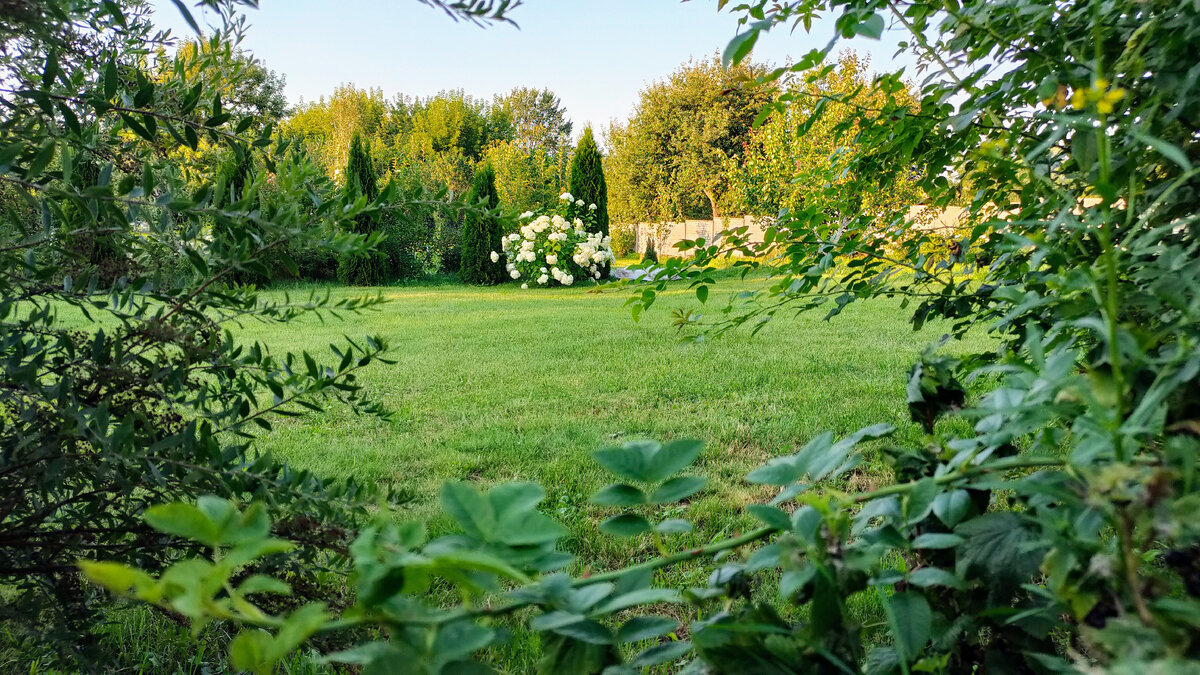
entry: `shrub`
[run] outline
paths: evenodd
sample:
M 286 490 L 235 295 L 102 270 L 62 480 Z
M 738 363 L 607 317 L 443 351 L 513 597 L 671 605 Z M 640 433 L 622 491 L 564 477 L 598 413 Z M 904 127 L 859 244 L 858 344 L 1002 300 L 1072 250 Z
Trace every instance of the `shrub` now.
M 256 429 L 270 428 L 273 419 L 339 401 L 369 415 L 385 412 L 363 397 L 353 377 L 387 350 L 383 340 L 352 341 L 334 348 L 330 365 L 310 353 L 282 354 L 246 339 L 236 325 L 248 318 L 274 324 L 331 310 L 358 311 L 378 302 L 367 297 L 334 301 L 317 293 L 294 303 L 261 298 L 253 289 L 232 283 L 240 273 L 264 274 L 264 260 L 295 269 L 286 248 L 365 253 L 378 239 L 341 232 L 364 208 L 344 206 L 323 172 L 268 135 L 245 133 L 254 120 L 225 106 L 221 92 L 192 77 L 229 54 L 230 32 L 213 35 L 214 49 L 182 56 L 160 73 L 149 73 L 146 47 L 157 39 L 140 2 L 48 0 L 7 12 L 0 30 L 11 49 L 4 54 L 3 180 L 5 208 L 0 211 L 0 469 L 0 576 L 2 637 L 57 650 L 64 671 L 100 670 L 107 661 L 93 637 L 112 605 L 80 581 L 75 560 L 101 556 L 158 570 L 198 549 L 185 539 L 160 536 L 141 519 L 149 502 L 212 495 L 246 502 L 258 495 L 280 534 L 297 536 L 297 557 L 266 562 L 258 571 L 279 572 L 309 585 L 315 569 L 337 565 L 332 552 L 342 550 L 370 504 L 387 490 L 319 478 L 258 453 L 252 444 Z M 217 190 L 208 159 L 221 153 L 240 157 L 260 168 L 240 175 L 242 191 Z M 30 652 L 24 665 L 5 659 L 4 670 L 28 672 L 50 666 Z M 274 183 L 277 200 L 257 200 L 266 183 Z M 300 206 L 309 195 L 319 202 L 309 210 Z
M 592 212 L 592 230 L 606 237 L 610 236 L 607 187 L 602 164 L 602 157 L 593 137 L 592 129 L 589 125 L 584 131 L 570 163 L 568 193 L 574 196 L 577 202 L 582 201 Z M 568 219 L 584 215 L 584 206 L 576 206 L 568 210 Z M 611 264 L 604 263 L 600 269 L 601 278 L 608 278 Z
M 362 199 L 371 204 L 379 198 L 380 192 L 369 147 L 363 143 L 360 135 L 355 132 L 351 141 L 345 174 L 344 198 L 347 203 Z M 348 252 L 340 257 L 338 267 L 338 278 L 343 284 L 366 286 L 383 284 L 387 279 L 388 265 L 386 251 L 374 249 L 361 252 Z M 380 230 L 380 221 L 386 217 L 374 212 L 364 212 L 355 217 L 353 231 L 360 235 L 369 235 Z
M 495 173 L 490 163 L 486 163 L 476 172 L 467 201 L 469 208 L 465 210 L 462 231 L 462 241 L 459 268 L 460 277 L 468 283 L 481 284 L 497 284 L 503 279 L 503 271 L 492 252 L 500 250 L 501 234 L 499 220 L 496 214 L 499 204 L 499 199 L 495 183 Z
M 652 239 L 647 239 L 646 247 L 642 259 L 642 264 L 659 264 L 659 259 L 655 249 L 654 242 Z
M 491 253 L 494 260 L 506 259 L 506 270 L 513 280 L 524 279 L 522 287 L 527 288 L 529 283 L 546 286 L 552 283 L 569 286 L 579 279 L 599 280 L 605 265 L 611 264 L 613 257 L 608 237 L 588 228 L 593 222 L 585 223 L 584 218 L 577 217 L 572 221 L 558 214 L 536 216 L 532 213 L 525 213 L 520 219 L 530 219 L 518 232 L 507 235 L 503 241 L 503 250 Z M 561 197 L 566 211 L 584 208 L 584 201 L 574 199 L 570 193 L 564 193 Z M 591 207 L 585 213 L 592 214 L 597 210 Z

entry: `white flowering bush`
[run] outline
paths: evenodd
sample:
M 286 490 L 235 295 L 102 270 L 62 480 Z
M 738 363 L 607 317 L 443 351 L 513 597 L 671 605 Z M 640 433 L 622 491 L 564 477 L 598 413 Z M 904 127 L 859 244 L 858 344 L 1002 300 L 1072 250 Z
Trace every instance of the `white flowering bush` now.
M 583 215 L 572 219 L 557 213 L 536 215 L 532 211 L 521 214 L 518 219 L 522 224 L 518 231 L 504 236 L 501 252 L 493 251 L 491 255 L 494 263 L 504 256 L 508 275 L 515 280 L 524 280 L 521 288 L 528 288 L 531 284 L 545 286 L 555 284 L 567 286 L 586 279 L 599 280 L 603 266 L 614 261 L 610 237 L 590 230 L 595 227 L 594 218 L 596 205 L 588 205 L 565 192 L 560 198 L 568 214 L 574 211 Z

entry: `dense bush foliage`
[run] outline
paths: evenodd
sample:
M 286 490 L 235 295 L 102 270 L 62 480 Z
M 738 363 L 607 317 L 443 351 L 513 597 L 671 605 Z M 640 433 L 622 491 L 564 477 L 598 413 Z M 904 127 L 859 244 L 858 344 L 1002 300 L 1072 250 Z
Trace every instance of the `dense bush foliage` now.
M 344 178 L 345 182 L 344 189 L 346 200 L 363 200 L 369 202 L 377 200 L 380 194 L 373 162 L 369 150 L 363 146 L 360 135 L 355 134 L 351 140 Z M 382 283 L 387 277 L 386 258 L 382 252 L 373 249 L 365 252 L 352 252 L 341 255 L 338 265 L 338 280 L 345 284 L 370 286 Z M 360 214 L 354 221 L 354 232 L 361 235 L 369 235 L 379 230 L 377 221 L 373 214 Z
M 462 229 L 460 276 L 465 282 L 479 284 L 496 284 L 503 280 L 503 271 L 494 252 L 500 248 L 501 238 L 501 226 L 499 217 L 495 212 L 499 205 L 499 197 L 496 189 L 494 169 L 486 162 L 476 173 L 471 191 L 468 193 L 467 202 L 487 211 L 483 212 L 469 211 L 465 213 Z
M 573 577 L 563 572 L 572 558 L 555 547 L 568 533 L 538 508 L 546 493 L 535 485 L 510 482 L 483 492 L 466 483 L 447 483 L 440 498 L 454 531 L 429 540 L 423 524 L 378 517 L 347 549 L 354 566 L 355 606 L 342 612 L 319 603 L 267 612 L 263 598 L 291 591 L 279 578 L 243 575 L 246 565 L 288 552 L 263 505 L 212 497 L 176 501 L 145 510 L 152 531 L 193 542 L 205 555 L 176 562 L 161 573 L 120 562 L 82 562 L 86 575 L 113 591 L 180 613 L 199 625 L 217 619 L 244 626 L 230 648 L 234 666 L 263 673 L 311 636 L 369 626 L 382 629 L 326 659 L 378 672 L 444 673 L 486 669 L 471 661 L 505 637 L 504 617 L 526 622 L 541 635 L 541 673 L 625 673 L 660 665 L 695 673 L 1186 673 L 1198 670 L 1200 495 L 1195 479 L 1200 448 L 1200 244 L 1195 236 L 1200 120 L 1194 45 L 1200 42 L 1200 7 L 1163 0 L 993 1 L 764 0 L 744 5 L 746 30 L 728 45 L 728 60 L 744 59 L 760 33 L 781 24 L 808 27 L 817 12 L 834 12 L 840 37 L 879 37 L 889 18 L 912 33 L 911 48 L 936 69 L 912 95 L 903 84 L 903 71 L 881 75 L 874 84 L 889 95 L 873 109 L 848 110 L 831 131 L 853 140 L 856 150 L 831 163 L 829 180 L 852 180 L 839 202 L 785 209 L 759 245 L 734 232 L 717 242 L 693 241 L 694 260 L 668 260 L 662 282 L 639 290 L 635 311 L 649 307 L 677 274 L 708 302 L 715 258 L 737 253 L 746 268 L 771 260 L 776 276 L 760 293 L 738 293 L 712 317 L 680 312 L 680 327 L 717 332 L 770 319 L 781 311 L 824 309 L 830 318 L 857 299 L 898 295 L 915 304 L 914 326 L 932 317 L 951 318 L 955 334 L 978 326 L 995 334 L 995 350 L 959 359 L 928 351 L 909 372 L 907 404 L 925 436 L 915 445 L 872 443 L 894 465 L 894 481 L 866 490 L 849 489 L 865 443 L 891 435 L 891 426 L 879 424 L 842 436 L 826 433 L 752 471 L 745 479 L 775 495 L 746 509 L 762 526 L 694 548 L 673 551 L 671 536 L 691 528 L 683 503 L 707 484 L 685 471 L 702 451 L 698 441 L 632 442 L 594 454 L 616 480 L 591 498 L 614 512 L 601 526 L 608 534 L 641 538 L 659 552 L 623 568 Z M 957 183 L 973 185 L 964 248 L 992 258 L 981 285 L 968 271 L 921 255 L 931 236 L 918 229 L 899 229 L 886 250 L 878 246 L 878 222 L 904 222 L 908 209 L 890 204 L 884 213 L 855 213 L 864 189 L 887 189 L 910 179 L 938 206 L 962 200 Z M 655 569 L 714 560 L 707 583 L 672 589 L 655 585 Z M 834 44 L 768 76 L 813 72 Z M 686 604 L 692 620 L 684 631 L 667 607 Z M 854 93 L 833 91 L 822 98 L 844 104 Z M 968 377 L 985 391 L 976 399 L 964 390 Z M 948 414 L 970 424 L 943 424 Z
M 610 239 L 597 229 L 595 222 L 596 204 L 588 204 L 568 193 L 562 193 L 563 212 L 569 215 L 573 213 L 582 214 L 571 219 L 560 214 L 521 214 L 520 220 L 530 219 L 515 232 L 504 236 L 502 249 L 490 252 L 494 261 L 505 260 L 505 267 L 512 280 L 523 280 L 522 287 L 527 288 L 529 284 L 570 286 L 578 280 L 600 280 L 604 271 L 613 260 Z

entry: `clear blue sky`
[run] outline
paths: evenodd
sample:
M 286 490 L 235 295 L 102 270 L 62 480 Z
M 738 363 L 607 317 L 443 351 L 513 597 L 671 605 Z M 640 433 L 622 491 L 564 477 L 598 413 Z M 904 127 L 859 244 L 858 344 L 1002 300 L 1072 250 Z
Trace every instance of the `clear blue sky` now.
M 485 28 L 451 20 L 444 13 L 412 0 L 261 0 L 261 9 L 247 11 L 251 26 L 244 46 L 286 78 L 289 101 L 314 100 L 342 83 L 381 89 L 388 98 L 398 93 L 425 97 L 444 89 L 462 88 L 471 95 L 488 98 L 517 86 L 548 87 L 561 97 L 578 133 L 589 122 L 603 129 L 611 119 L 625 120 L 632 111 L 641 88 L 665 76 L 690 57 L 702 58 L 724 48 L 737 31 L 737 15 L 717 12 L 714 0 L 529 0 L 510 15 L 520 26 L 492 25 Z M 832 33 L 832 20 L 824 20 L 809 34 L 778 29 L 761 40 L 753 52 L 758 60 L 779 63 L 825 45 Z M 871 56 L 874 70 L 894 69 L 895 33 L 888 31 L 882 41 L 854 40 L 854 48 Z M 156 22 L 183 37 L 192 34 L 169 0 L 152 0 Z

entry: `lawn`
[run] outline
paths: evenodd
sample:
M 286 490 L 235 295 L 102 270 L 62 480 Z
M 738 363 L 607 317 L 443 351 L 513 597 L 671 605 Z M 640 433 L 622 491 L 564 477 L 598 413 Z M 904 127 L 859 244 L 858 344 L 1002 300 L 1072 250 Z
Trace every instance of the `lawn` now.
M 523 290 L 512 284 L 493 288 L 441 285 L 332 290 L 335 295 L 380 292 L 389 300 L 381 309 L 339 322 L 308 321 L 285 329 L 248 323 L 242 335 L 279 349 L 321 351 L 344 335 L 380 334 L 392 341 L 395 365 L 376 364 L 361 376 L 366 388 L 395 414 L 392 421 L 357 416 L 343 409 L 279 423 L 259 446 L 319 474 L 395 483 L 417 494 L 412 515 L 432 519 L 435 532 L 448 524 L 437 515 L 437 489 L 446 480 L 477 481 L 483 486 L 506 480 L 537 481 L 548 489 L 548 509 L 576 534 L 564 544 L 593 570 L 612 568 L 655 554 L 649 541 L 631 543 L 598 533 L 597 524 L 608 512 L 588 504 L 588 496 L 610 480 L 589 455 L 602 446 L 636 438 L 700 438 L 708 444 L 694 470 L 711 481 L 682 514 L 697 523 L 698 532 L 679 536 L 674 546 L 689 546 L 746 528 L 752 522 L 740 512 L 743 505 L 768 497 L 768 492 L 741 480 L 748 471 L 774 456 L 789 453 L 824 429 L 842 434 L 881 421 L 899 426 L 898 439 L 919 441 L 918 429 L 908 419 L 904 396 L 907 371 L 920 350 L 941 336 L 943 327 L 933 323 L 914 333 L 898 303 L 880 300 L 853 306 L 829 323 L 816 314 L 778 319 L 754 337 L 746 330 L 701 343 L 683 343 L 671 323 L 671 308 L 700 306 L 683 286 L 663 295 L 652 310 L 635 323 L 624 306 L 628 291 L 593 293 L 582 287 Z M 888 471 L 878 460 L 868 461 L 851 482 L 850 489 L 868 487 Z M 715 310 L 728 295 L 756 282 L 721 282 L 708 301 Z M 501 657 L 515 673 L 525 670 L 530 653 L 518 645 L 514 653 Z M 704 583 L 702 568 L 669 571 L 675 582 Z M 986 337 L 974 337 L 971 344 L 951 343 L 951 351 L 981 347 Z

